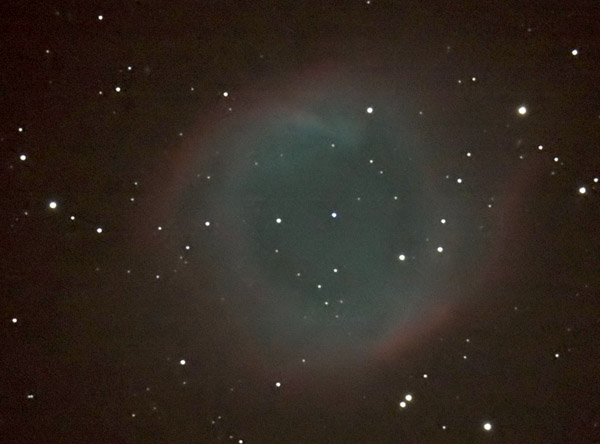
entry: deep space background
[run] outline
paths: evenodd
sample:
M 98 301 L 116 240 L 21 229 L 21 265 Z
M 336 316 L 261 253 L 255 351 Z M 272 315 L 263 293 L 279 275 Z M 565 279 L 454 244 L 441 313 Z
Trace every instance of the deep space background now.
M 4 2 L 0 8 L 0 168 L 0 441 L 4 443 L 596 443 L 600 442 L 600 4 L 596 1 L 190 1 L 130 1 Z

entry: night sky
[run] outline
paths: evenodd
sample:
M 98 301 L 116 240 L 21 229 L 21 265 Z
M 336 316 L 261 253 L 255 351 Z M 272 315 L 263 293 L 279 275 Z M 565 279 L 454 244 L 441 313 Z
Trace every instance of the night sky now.
M 600 3 L 591 1 L 262 1 L 136 1 L 7 2 L 1 6 L 0 97 L 1 210 L 0 227 L 0 438 L 1 443 L 235 443 L 239 444 L 534 443 L 600 443 Z

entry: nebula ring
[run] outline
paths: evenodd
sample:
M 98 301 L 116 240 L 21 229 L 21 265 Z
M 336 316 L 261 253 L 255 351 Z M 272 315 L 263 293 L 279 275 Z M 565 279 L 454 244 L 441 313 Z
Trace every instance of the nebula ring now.
M 362 359 L 387 348 L 409 343 L 435 327 L 464 292 L 464 280 L 473 276 L 485 245 L 468 234 L 475 229 L 469 217 L 471 203 L 448 198 L 444 191 L 444 148 L 427 141 L 416 127 L 409 125 L 406 107 L 381 91 L 359 88 L 356 81 L 339 82 L 340 74 L 303 77 L 303 88 L 271 90 L 271 97 L 221 122 L 210 137 L 200 136 L 193 143 L 204 146 L 198 160 L 188 157 L 174 193 L 173 218 L 178 230 L 200 248 L 202 257 L 222 271 L 214 274 L 212 284 L 227 301 L 255 350 L 268 360 L 295 361 L 305 356 L 330 364 L 334 360 Z

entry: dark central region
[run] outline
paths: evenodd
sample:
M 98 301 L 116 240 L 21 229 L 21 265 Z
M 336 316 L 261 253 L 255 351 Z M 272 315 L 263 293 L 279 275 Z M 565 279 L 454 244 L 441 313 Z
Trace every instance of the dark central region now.
M 327 341 L 330 335 L 374 339 L 388 327 L 391 314 L 410 310 L 418 297 L 420 254 L 428 221 L 421 177 L 406 148 L 391 136 L 388 127 L 369 123 L 360 131 L 344 131 L 355 126 L 351 121 L 337 119 L 335 124 L 325 122 L 314 115 L 303 120 L 279 118 L 262 123 L 260 130 L 252 131 L 243 138 L 248 161 L 241 175 L 230 181 L 228 193 L 237 218 L 245 222 L 240 241 L 245 247 L 242 259 L 272 291 L 265 304 L 252 305 L 252 315 L 266 336 L 284 336 L 294 344 Z

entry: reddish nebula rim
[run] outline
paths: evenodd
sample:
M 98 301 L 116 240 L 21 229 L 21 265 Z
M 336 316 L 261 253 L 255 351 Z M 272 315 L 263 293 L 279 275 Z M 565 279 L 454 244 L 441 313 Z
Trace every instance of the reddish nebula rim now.
M 188 269 L 187 279 L 200 275 L 221 296 L 233 301 L 227 310 L 239 330 L 238 347 L 249 367 L 264 375 L 274 363 L 294 369 L 303 353 L 311 356 L 309 368 L 320 371 L 351 366 L 358 369 L 373 362 L 394 359 L 444 326 L 456 321 L 455 312 L 477 297 L 484 287 L 506 275 L 506 241 L 513 237 L 519 226 L 519 211 L 524 189 L 534 177 L 525 166 L 514 175 L 497 180 L 494 189 L 503 223 L 488 227 L 486 238 L 473 234 L 482 203 L 467 192 L 456 196 L 447 191 L 446 173 L 452 170 L 453 155 L 428 136 L 428 129 L 415 123 L 414 110 L 406 97 L 415 97 L 388 78 L 364 83 L 359 75 L 329 66 L 321 66 L 289 79 L 282 85 L 265 84 L 236 93 L 235 112 L 225 118 L 203 117 L 196 130 L 186 137 L 171 167 L 166 169 L 153 182 L 160 199 L 143 210 L 148 221 L 155 215 L 167 215 L 176 234 L 172 246 L 156 245 L 150 248 L 177 249 L 192 238 L 198 250 L 204 250 Z M 304 298 L 301 290 L 286 287 L 265 270 L 265 262 L 257 256 L 251 234 L 256 228 L 239 207 L 239 202 L 248 202 L 245 187 L 256 186 L 253 158 L 269 159 L 269 147 L 259 153 L 261 143 L 269 144 L 269 137 L 280 140 L 280 127 L 293 128 L 289 143 L 293 144 L 305 132 L 346 145 L 358 146 L 357 160 L 363 157 L 359 150 L 369 151 L 369 137 L 375 134 L 383 150 L 401 150 L 402 158 L 410 158 L 412 174 L 420 184 L 409 201 L 417 202 L 422 215 L 412 221 L 425 225 L 419 233 L 426 235 L 421 248 L 412 252 L 417 262 L 410 288 L 405 289 L 393 273 L 381 272 L 378 277 L 388 279 L 389 283 L 376 287 L 370 303 L 388 313 L 383 317 L 374 317 L 368 328 L 376 334 L 328 336 L 329 328 L 316 323 L 316 339 L 298 346 L 283 329 L 300 329 L 297 298 Z M 192 284 L 188 288 L 200 298 L 210 297 L 205 287 L 199 288 Z M 444 238 L 444 262 L 434 249 L 435 241 Z M 440 216 L 454 221 L 452 229 L 439 224 Z M 402 179 L 399 172 L 386 179 L 391 186 Z M 202 225 L 209 219 L 212 238 L 208 238 Z M 365 109 L 374 106 L 373 117 Z M 371 116 L 378 122 L 373 128 Z

